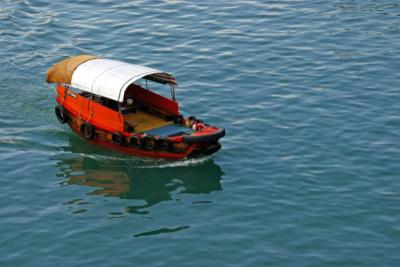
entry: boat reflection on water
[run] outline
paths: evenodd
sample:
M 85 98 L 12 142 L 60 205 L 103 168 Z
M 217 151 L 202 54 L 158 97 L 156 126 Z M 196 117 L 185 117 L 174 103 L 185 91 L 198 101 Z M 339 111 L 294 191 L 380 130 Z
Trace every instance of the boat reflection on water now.
M 150 207 L 161 202 L 171 200 L 179 194 L 207 194 L 214 191 L 222 190 L 220 180 L 223 172 L 219 166 L 215 164 L 211 158 L 199 161 L 175 162 L 164 162 L 144 161 L 140 159 L 132 157 L 126 157 L 116 154 L 105 153 L 100 150 L 93 151 L 93 147 L 89 144 L 82 144 L 83 141 L 75 138 L 71 138 L 69 146 L 63 149 L 67 151 L 72 152 L 59 158 L 61 175 L 65 177 L 64 184 L 73 185 L 81 185 L 93 187 L 95 188 L 87 194 L 117 197 L 124 199 L 128 199 L 141 200 L 144 204 L 133 206 L 129 206 L 126 210 L 132 213 L 148 213 L 142 209 Z M 203 196 L 200 202 L 207 202 Z M 90 154 L 82 154 L 83 150 L 86 153 L 90 152 Z

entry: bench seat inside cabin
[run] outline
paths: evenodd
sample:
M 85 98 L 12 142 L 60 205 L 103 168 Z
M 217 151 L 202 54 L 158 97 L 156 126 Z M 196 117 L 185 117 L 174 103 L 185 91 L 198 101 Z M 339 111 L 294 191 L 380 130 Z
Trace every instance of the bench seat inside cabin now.
M 124 115 L 124 120 L 127 125 L 134 128 L 134 132 L 144 132 L 148 131 L 152 129 L 159 128 L 164 126 L 173 124 L 173 121 L 167 121 L 164 119 L 157 116 L 146 111 L 138 111 L 135 113 L 132 112 Z

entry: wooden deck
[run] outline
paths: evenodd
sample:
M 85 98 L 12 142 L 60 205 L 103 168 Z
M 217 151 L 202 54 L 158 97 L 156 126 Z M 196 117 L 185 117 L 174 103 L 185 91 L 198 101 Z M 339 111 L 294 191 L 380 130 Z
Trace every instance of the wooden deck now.
M 125 122 L 135 127 L 135 132 L 145 132 L 155 128 L 158 128 L 167 125 L 173 124 L 173 122 L 171 121 L 165 121 L 165 120 L 147 112 L 143 111 L 139 111 L 135 113 L 131 113 L 124 115 L 124 118 Z

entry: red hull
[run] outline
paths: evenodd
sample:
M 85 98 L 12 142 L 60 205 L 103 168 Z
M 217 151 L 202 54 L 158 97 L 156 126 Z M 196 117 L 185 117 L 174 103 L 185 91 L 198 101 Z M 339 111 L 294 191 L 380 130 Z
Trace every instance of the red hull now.
M 166 137 L 156 136 L 152 137 L 156 143 L 161 138 L 168 142 L 167 148 L 160 148 L 154 145 L 150 148 L 142 145 L 138 146 L 133 145 L 132 139 L 137 138 L 142 141 L 148 135 L 145 133 L 134 133 L 127 131 L 123 115 L 115 111 L 105 107 L 70 90 L 62 86 L 57 86 L 58 97 L 56 99 L 60 106 L 56 110 L 56 114 L 60 121 L 60 109 L 63 109 L 65 122 L 79 135 L 91 142 L 105 147 L 125 153 L 141 157 L 161 158 L 172 160 L 177 160 L 185 158 L 213 154 L 221 148 L 218 139 L 224 136 L 225 132 L 215 127 L 206 126 L 202 126 L 201 130 L 195 131 L 190 135 L 181 135 L 170 137 Z M 178 113 L 178 107 L 176 102 L 148 94 L 148 98 L 154 97 L 153 101 L 166 104 L 169 101 L 168 109 Z M 188 120 L 181 122 L 192 128 L 193 123 L 204 124 Z M 93 133 L 88 133 L 83 129 L 89 125 Z M 117 134 L 118 140 L 113 136 Z M 159 105 L 158 110 L 163 106 Z
M 127 154 L 141 157 L 160 158 L 172 160 L 179 160 L 188 157 L 192 151 L 193 151 L 194 147 L 188 149 L 186 153 L 167 153 L 159 151 L 147 151 L 142 149 L 138 149 L 128 146 L 120 145 L 109 141 L 103 140 L 99 138 L 95 138 L 88 140 L 91 143 L 107 148 Z M 86 140 L 81 134 L 80 130 L 68 123 L 71 129 L 77 134 Z

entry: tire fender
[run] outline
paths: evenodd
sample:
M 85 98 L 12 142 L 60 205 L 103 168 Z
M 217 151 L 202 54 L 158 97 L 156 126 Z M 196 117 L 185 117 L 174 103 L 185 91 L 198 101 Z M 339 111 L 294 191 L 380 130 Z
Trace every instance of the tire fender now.
M 142 147 L 147 150 L 153 150 L 155 148 L 156 144 L 156 140 L 153 136 L 149 135 L 148 135 L 144 137 L 143 136 L 142 143 Z
M 59 105 L 55 107 L 55 114 L 58 120 L 61 124 L 68 122 L 68 114 L 66 110 L 63 106 Z
M 133 135 L 132 137 L 131 135 L 129 142 L 132 147 L 140 149 L 142 146 L 142 140 L 139 136 L 135 135 Z
M 156 146 L 158 150 L 167 151 L 170 149 L 171 145 L 169 140 L 167 139 L 169 138 L 161 137 L 159 138 L 157 138 L 156 142 Z
M 85 123 L 83 123 L 80 128 L 82 136 L 87 139 L 91 139 L 94 138 L 96 131 L 94 126 L 87 122 Z
M 126 139 L 125 138 L 122 134 L 118 132 L 114 132 L 112 135 L 112 139 L 115 144 L 121 145 L 125 144 Z

